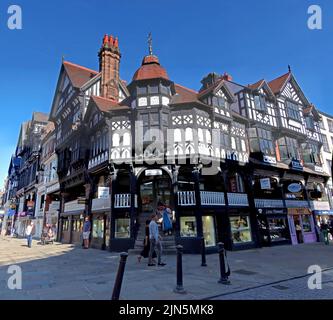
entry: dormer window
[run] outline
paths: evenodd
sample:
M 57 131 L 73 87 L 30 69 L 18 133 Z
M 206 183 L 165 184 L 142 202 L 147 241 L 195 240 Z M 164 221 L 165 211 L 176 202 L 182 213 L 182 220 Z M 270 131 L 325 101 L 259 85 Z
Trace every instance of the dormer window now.
M 161 93 L 163 94 L 170 95 L 170 87 L 168 86 L 161 85 Z
M 267 110 L 267 106 L 266 101 L 264 96 L 260 95 L 256 95 L 255 97 L 254 95 L 255 109 L 258 111 L 266 112 Z
M 298 105 L 292 102 L 288 101 L 286 103 L 286 108 L 287 116 L 292 119 L 297 121 L 301 121 L 301 117 L 299 107 Z

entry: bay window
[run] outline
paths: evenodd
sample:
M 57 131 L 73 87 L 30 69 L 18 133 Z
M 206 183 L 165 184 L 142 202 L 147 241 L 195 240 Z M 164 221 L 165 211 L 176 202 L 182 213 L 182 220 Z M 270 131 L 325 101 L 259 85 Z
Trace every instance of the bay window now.
M 310 163 L 320 165 L 321 163 L 320 155 L 320 151 L 318 145 L 310 143 L 304 143 L 306 144 L 302 144 L 302 153 L 303 159 L 305 163 Z
M 275 150 L 273 142 L 272 134 L 270 131 L 262 129 L 263 128 L 250 128 L 249 131 L 250 151 L 254 153 L 259 152 L 261 152 L 267 155 L 275 156 Z
M 260 95 L 258 96 L 254 96 L 255 109 L 259 111 L 266 112 L 267 110 L 267 106 L 266 101 L 264 96 Z
M 300 160 L 300 156 L 298 144 L 297 140 L 293 138 L 287 137 L 283 137 L 278 140 L 278 143 L 280 152 L 281 160 L 285 160 L 292 159 Z

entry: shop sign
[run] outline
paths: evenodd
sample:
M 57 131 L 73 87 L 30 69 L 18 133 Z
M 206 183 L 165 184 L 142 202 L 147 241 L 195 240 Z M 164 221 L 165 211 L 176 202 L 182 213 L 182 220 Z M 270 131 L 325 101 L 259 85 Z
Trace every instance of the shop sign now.
M 270 190 L 271 188 L 271 183 L 270 178 L 263 178 L 265 179 L 260 179 L 261 189 L 264 190 Z
M 288 186 L 288 191 L 292 193 L 297 193 L 301 192 L 302 188 L 302 185 L 299 183 L 293 183 Z
M 163 171 L 159 169 L 154 169 L 150 170 L 147 170 L 146 169 L 145 174 L 147 177 L 152 176 L 161 176 L 163 175 Z
M 321 216 L 331 216 L 329 215 L 333 216 L 333 210 L 318 210 L 314 211 L 315 214 Z
M 288 214 L 291 215 L 310 215 L 312 214 L 310 209 L 308 208 L 289 208 L 288 210 Z
M 110 188 L 108 187 L 98 187 L 98 198 L 101 199 L 109 199 L 110 193 Z
M 304 168 L 300 161 L 298 160 L 292 160 L 290 165 L 292 169 L 300 171 L 303 171 L 304 169 Z
M 80 205 L 86 205 L 87 201 L 87 199 L 83 197 L 81 197 L 77 199 L 77 204 Z
M 277 161 L 275 157 L 267 156 L 264 155 L 263 158 L 263 162 L 273 164 L 277 164 Z
M 287 211 L 284 209 L 267 209 L 263 211 L 264 214 L 271 215 L 280 215 L 287 214 Z
M 319 166 L 315 166 L 314 170 L 315 168 L 315 172 L 322 173 L 324 172 L 323 168 Z

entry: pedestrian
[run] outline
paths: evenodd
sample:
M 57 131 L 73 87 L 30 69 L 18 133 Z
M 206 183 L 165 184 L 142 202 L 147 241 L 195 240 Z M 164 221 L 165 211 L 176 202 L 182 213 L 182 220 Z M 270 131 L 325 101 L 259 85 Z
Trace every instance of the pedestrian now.
M 333 219 L 330 220 L 329 230 L 331 234 L 332 240 L 333 238 Z
M 83 228 L 83 235 L 84 245 L 84 249 L 89 249 L 89 242 L 91 230 L 91 223 L 89 217 L 87 217 L 86 216 L 85 221 Z
M 165 206 L 164 205 L 163 215 L 162 228 L 165 235 L 171 235 L 172 233 L 173 226 L 172 225 L 172 219 L 171 221 L 170 216 L 171 210 Z
M 325 245 L 329 245 L 329 227 L 326 221 L 324 221 L 321 225 L 321 231 L 323 235 L 325 243 Z
M 147 258 L 149 257 L 150 247 L 151 246 L 149 234 L 149 226 L 151 221 L 149 220 L 146 221 L 145 230 L 145 234 L 144 243 L 144 247 L 139 256 L 138 257 L 138 262 L 140 263 L 142 258 Z M 153 258 L 156 258 L 157 256 L 155 250 L 153 253 Z M 154 259 L 153 260 L 154 262 Z
M 151 221 L 149 225 L 149 230 L 150 246 L 149 257 L 148 266 L 153 266 L 157 265 L 153 263 L 153 254 L 156 249 L 157 254 L 158 264 L 160 266 L 165 266 L 166 264 L 162 262 L 162 247 L 161 238 L 159 234 L 159 230 L 157 222 L 159 217 L 155 214 L 151 217 Z
M 28 224 L 27 228 L 26 229 L 27 244 L 30 249 L 32 246 L 32 238 L 35 234 L 35 226 L 33 222 L 34 221 L 30 221 Z

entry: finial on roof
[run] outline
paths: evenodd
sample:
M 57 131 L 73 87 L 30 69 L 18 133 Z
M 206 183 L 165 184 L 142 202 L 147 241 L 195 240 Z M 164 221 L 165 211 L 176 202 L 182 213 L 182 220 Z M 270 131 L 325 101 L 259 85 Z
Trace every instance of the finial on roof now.
M 288 65 L 288 72 L 291 73 L 291 67 L 292 66 Z
M 153 47 L 152 49 L 153 42 L 152 37 L 152 33 L 150 32 L 148 36 L 149 53 L 149 55 L 153 55 Z
M 63 54 L 62 56 L 62 62 L 63 64 L 65 60 L 65 56 Z

